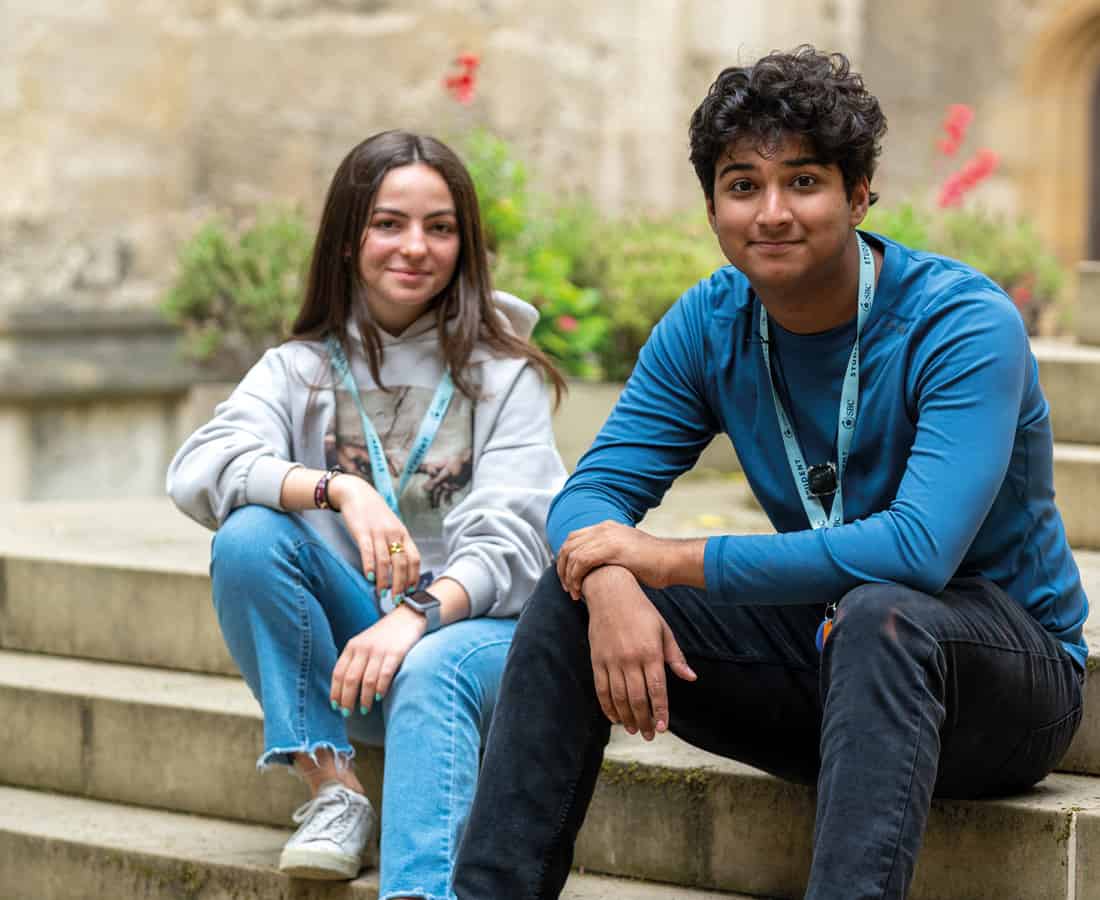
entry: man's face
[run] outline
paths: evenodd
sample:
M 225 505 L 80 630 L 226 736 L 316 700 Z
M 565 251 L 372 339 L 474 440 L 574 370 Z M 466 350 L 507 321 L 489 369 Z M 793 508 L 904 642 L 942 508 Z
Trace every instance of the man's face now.
M 847 197 L 839 165 L 818 161 L 808 143 L 791 135 L 779 144 L 774 154 L 763 157 L 750 139 L 733 143 L 717 161 L 713 200 L 707 202 L 708 214 L 722 250 L 731 263 L 745 274 L 757 291 L 778 290 L 814 285 L 817 278 L 827 273 L 841 261 L 853 228 L 863 220 L 868 208 L 869 186 L 864 178 Z

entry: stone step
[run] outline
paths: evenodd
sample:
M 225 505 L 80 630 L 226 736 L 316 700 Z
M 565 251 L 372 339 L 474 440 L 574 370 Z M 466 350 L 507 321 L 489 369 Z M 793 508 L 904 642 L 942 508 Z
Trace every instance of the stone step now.
M 1089 646 L 1089 657 L 1087 661 L 1087 679 L 1084 704 L 1085 712 L 1081 725 L 1067 753 L 1059 767 L 1061 771 L 1100 775 L 1100 677 L 1096 674 L 1100 666 L 1100 615 L 1094 611 L 1084 627 L 1086 640 Z M 1100 604 L 1100 552 L 1076 551 L 1075 558 L 1080 569 L 1085 590 L 1095 611 L 1095 604 Z
M 241 679 L 23 653 L 0 651 L 0 717 L 9 733 L 20 737 L 0 757 L 0 783 L 210 816 L 278 826 L 289 824 L 292 811 L 306 798 L 300 781 L 278 772 L 261 775 L 254 766 L 262 747 L 262 720 L 259 707 Z M 356 767 L 373 799 L 380 797 L 381 752 L 364 747 Z
M 239 680 L 228 678 L 0 651 L 0 719 L 14 739 L 0 756 L 0 784 L 267 825 L 285 826 L 294 807 L 304 799 L 302 785 L 278 772 L 260 776 L 253 767 L 263 733 L 258 710 Z M 611 743 L 593 807 L 578 844 L 576 864 L 588 871 L 715 890 L 740 891 L 774 897 L 799 897 L 808 867 L 813 814 L 813 792 L 687 746 L 670 736 L 649 744 L 623 736 Z M 1070 872 L 1084 868 L 1100 880 L 1100 860 L 1089 870 L 1100 843 L 1100 778 L 1055 774 L 1025 796 L 987 802 L 936 802 L 913 900 L 1062 899 Z M 358 768 L 372 797 L 377 798 L 381 755 L 373 750 Z
M 1100 507 L 1100 446 L 1081 444 L 1057 443 L 1054 449 L 1054 475 L 1057 503 L 1072 547 L 1088 549 L 1100 549 L 1100 516 L 1096 515 Z
M 1055 440 L 1083 444 L 1100 444 L 1100 417 L 1097 413 L 1097 405 L 1100 400 L 1100 347 L 1093 347 L 1056 340 L 1032 340 L 1032 347 L 1039 364 L 1040 380 L 1051 409 L 1051 421 Z
M 32 504 L 0 509 L 0 648 L 233 676 L 238 672 L 221 638 L 210 602 L 206 562 L 210 534 L 177 514 L 165 500 L 112 504 L 109 524 L 103 523 L 101 504 Z M 743 480 L 702 480 L 677 484 L 675 498 L 651 514 L 647 522 L 656 533 L 680 535 L 770 530 L 766 519 L 749 505 Z M 1100 774 L 1100 688 L 1086 691 L 1086 717 L 1061 767 L 1067 771 Z M 1100 552 L 1076 552 L 1088 595 L 1100 603 Z M 1100 619 L 1097 615 L 1085 628 L 1091 651 L 1089 679 L 1100 665 Z
M 60 795 L 0 787 L 0 896 L 14 900 L 174 900 L 181 898 L 232 898 L 236 900 L 378 900 L 377 872 L 367 869 L 352 883 L 330 883 L 290 880 L 276 872 L 277 856 L 290 831 L 113 804 Z M 562 897 L 568 900 L 750 900 L 743 896 L 585 874 L 573 873 Z
M 665 880 L 675 872 L 683 883 L 727 888 L 782 898 L 802 898 L 810 863 L 814 797 L 812 789 L 788 784 L 749 767 L 710 755 L 666 736 L 648 745 L 636 738 L 611 745 L 575 861 L 590 871 L 613 870 L 619 874 Z M 996 801 L 935 801 L 909 900 L 1100 900 L 1100 778 L 1054 774 L 1026 794 Z
M 111 503 L 56 503 L 0 505 L 0 648 L 21 650 L 220 674 L 235 675 L 237 670 L 223 643 L 211 605 L 208 566 L 211 533 L 179 514 L 166 499 Z M 729 479 L 685 481 L 675 486 L 664 504 L 646 519 L 647 527 L 664 534 L 729 530 L 743 532 L 770 531 L 770 524 L 753 502 L 742 477 Z

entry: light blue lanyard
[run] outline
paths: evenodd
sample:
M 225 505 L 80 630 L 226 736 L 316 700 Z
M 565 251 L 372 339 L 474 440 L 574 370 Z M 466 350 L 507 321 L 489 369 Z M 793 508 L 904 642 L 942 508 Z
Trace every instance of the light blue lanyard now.
M 873 255 L 866 242 L 857 234 L 860 262 L 856 335 L 843 383 L 837 429 L 837 486 L 830 513 L 827 517 L 820 499 L 811 493 L 807 467 L 793 426 L 776 389 L 770 363 L 768 317 L 766 308 L 761 304 L 759 329 L 763 356 L 788 461 L 811 527 L 817 529 L 843 524 L 842 480 L 851 444 L 858 411 L 860 356 L 860 335 L 874 300 L 875 288 Z
M 412 474 L 416 472 L 435 438 L 453 396 L 455 388 L 449 372 L 445 372 L 436 390 L 431 403 L 420 426 L 395 493 L 382 443 L 364 408 L 357 384 L 354 379 L 347 359 L 338 341 L 331 334 L 327 340 L 327 346 L 337 375 L 353 398 L 357 406 L 370 458 L 374 486 L 394 513 L 400 517 L 399 500 Z

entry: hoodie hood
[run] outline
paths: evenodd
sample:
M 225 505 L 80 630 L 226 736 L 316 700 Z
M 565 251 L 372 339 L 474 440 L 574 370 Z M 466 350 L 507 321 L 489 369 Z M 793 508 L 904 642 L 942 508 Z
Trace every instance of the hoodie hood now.
M 498 290 L 494 292 L 494 299 L 498 313 L 502 314 L 515 335 L 526 340 L 530 338 L 539 317 L 538 310 L 532 305 L 509 293 Z

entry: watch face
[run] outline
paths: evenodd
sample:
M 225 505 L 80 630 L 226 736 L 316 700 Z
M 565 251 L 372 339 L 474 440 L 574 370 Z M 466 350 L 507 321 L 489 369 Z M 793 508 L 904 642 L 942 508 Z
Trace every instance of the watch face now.
M 440 602 L 437 598 L 426 590 L 419 589 L 407 595 L 406 602 L 410 602 L 417 607 L 428 607 L 439 606 Z

